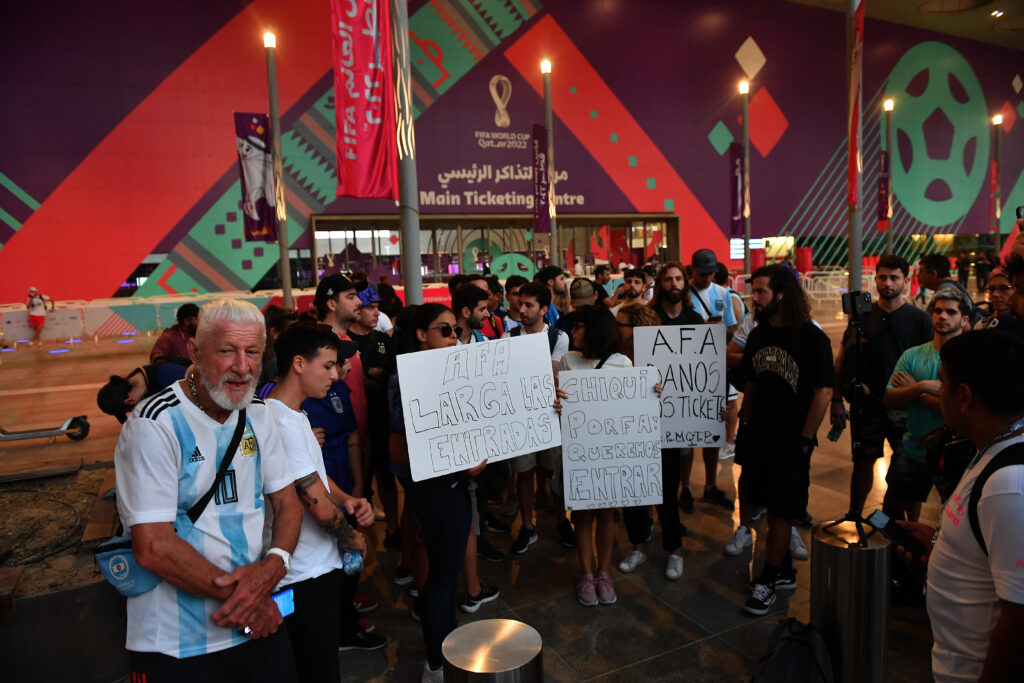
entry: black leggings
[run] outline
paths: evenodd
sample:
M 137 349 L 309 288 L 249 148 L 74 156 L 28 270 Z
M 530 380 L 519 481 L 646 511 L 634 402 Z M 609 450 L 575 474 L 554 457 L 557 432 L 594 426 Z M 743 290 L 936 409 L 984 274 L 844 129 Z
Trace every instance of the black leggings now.
M 444 476 L 443 481 L 414 483 L 406 492 L 413 491 L 412 502 L 420 527 L 429 562 L 426 581 L 421 592 L 419 604 L 422 630 L 429 663 L 432 669 L 443 664 L 441 645 L 445 637 L 456 628 L 456 590 L 458 577 L 466 552 L 473 512 L 466 480 L 462 479 L 454 481 Z
M 682 546 L 682 527 L 678 505 L 678 494 L 680 482 L 680 460 L 683 454 L 692 454 L 692 449 L 662 449 L 662 481 L 663 503 L 655 507 L 662 530 L 662 547 L 669 554 Z M 650 517 L 647 507 L 633 507 L 623 509 L 623 517 L 630 543 L 636 545 L 645 542 L 650 525 Z
M 321 576 L 302 581 L 287 587 L 293 589 L 295 612 L 284 619 L 293 651 L 297 673 L 300 681 L 313 683 L 320 681 L 334 683 L 339 680 L 340 674 L 338 653 L 339 637 L 337 615 L 340 609 L 342 570 L 336 569 Z

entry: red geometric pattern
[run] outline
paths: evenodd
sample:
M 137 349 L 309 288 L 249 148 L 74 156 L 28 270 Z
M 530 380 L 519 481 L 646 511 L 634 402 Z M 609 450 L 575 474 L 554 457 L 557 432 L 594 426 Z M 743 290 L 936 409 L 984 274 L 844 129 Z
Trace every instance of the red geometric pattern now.
M 1004 103 L 1001 109 L 998 113 L 1003 116 L 1002 126 L 1005 133 L 1009 133 L 1012 129 L 1018 118 L 1018 116 L 1014 108 L 1008 100 L 1003 102 Z
M 115 313 L 111 313 L 110 317 L 101 324 L 94 332 L 94 336 L 109 336 L 122 335 L 126 333 L 138 333 L 137 329 L 125 320 Z
M 762 87 L 751 98 L 749 104 L 750 125 L 749 129 L 751 141 L 763 157 L 767 157 L 788 127 L 788 121 L 766 87 Z M 742 123 L 742 117 L 738 117 L 738 122 Z

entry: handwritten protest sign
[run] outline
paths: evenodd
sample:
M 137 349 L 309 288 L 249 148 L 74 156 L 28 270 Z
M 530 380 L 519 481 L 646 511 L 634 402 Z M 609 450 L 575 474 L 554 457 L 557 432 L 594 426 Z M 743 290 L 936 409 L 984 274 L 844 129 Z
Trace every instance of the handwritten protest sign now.
M 662 386 L 661 409 L 662 440 L 665 448 L 720 446 L 724 444 L 725 424 L 720 415 L 725 406 L 727 394 L 726 369 L 726 330 L 722 324 L 691 326 L 665 326 L 635 327 L 634 332 L 634 357 L 637 366 L 652 366 L 657 368 Z
M 415 482 L 475 467 L 484 459 L 493 462 L 561 445 L 560 433 L 554 408 L 555 388 L 547 334 L 532 334 L 517 337 L 398 355 L 398 372 L 412 475 Z
M 658 399 L 654 389 L 657 379 L 655 368 L 641 368 L 564 371 L 559 374 L 560 385 L 569 395 L 562 402 L 563 484 L 566 508 L 572 510 L 660 504 L 663 498 L 662 483 L 661 434 Z

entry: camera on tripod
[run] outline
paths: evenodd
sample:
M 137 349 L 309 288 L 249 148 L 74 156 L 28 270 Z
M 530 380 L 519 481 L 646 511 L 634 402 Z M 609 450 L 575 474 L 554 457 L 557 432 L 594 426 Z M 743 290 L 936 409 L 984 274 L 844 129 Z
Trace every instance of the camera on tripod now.
M 870 292 L 853 291 L 842 295 L 842 308 L 844 314 L 853 316 L 859 318 L 864 316 L 871 312 L 872 303 Z

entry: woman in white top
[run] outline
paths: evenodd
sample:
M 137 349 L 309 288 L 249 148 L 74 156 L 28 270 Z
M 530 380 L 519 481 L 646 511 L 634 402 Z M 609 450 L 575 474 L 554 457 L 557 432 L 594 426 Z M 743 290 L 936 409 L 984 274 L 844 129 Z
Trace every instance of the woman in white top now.
M 614 542 L 614 521 L 612 508 L 594 510 L 574 510 L 572 514 L 576 544 L 583 574 L 577 586 L 578 601 L 585 606 L 614 603 L 617 597 L 608 573 Z M 588 305 L 575 310 L 575 321 L 571 332 L 573 343 L 578 350 L 566 353 L 560 362 L 559 371 L 584 370 L 606 368 L 629 368 L 633 366 L 629 358 L 617 352 L 620 345 L 620 334 L 614 318 L 608 308 L 598 305 Z M 597 521 L 596 528 L 597 574 L 595 579 L 593 568 L 593 555 L 594 549 L 593 530 L 595 517 Z

